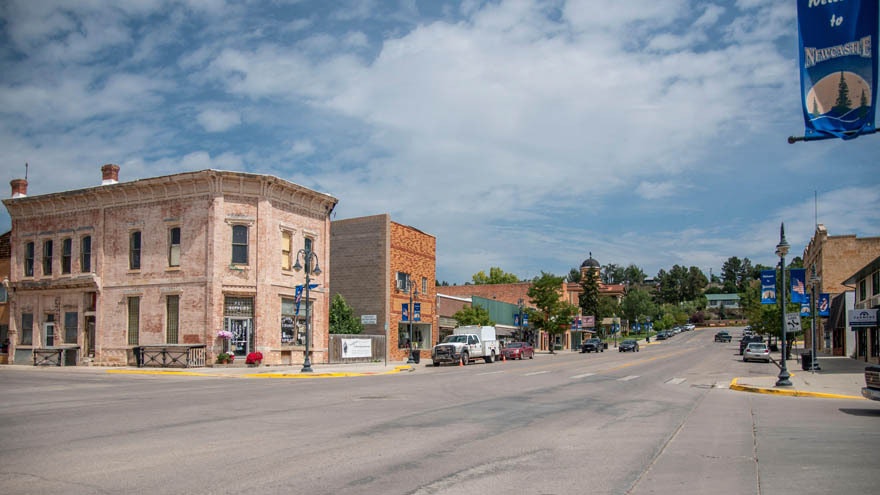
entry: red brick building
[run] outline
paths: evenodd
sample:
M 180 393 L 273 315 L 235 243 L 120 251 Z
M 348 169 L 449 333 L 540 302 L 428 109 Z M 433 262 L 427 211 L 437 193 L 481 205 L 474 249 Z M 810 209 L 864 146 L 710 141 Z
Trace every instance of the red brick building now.
M 412 331 L 412 348 L 420 349 L 421 357 L 429 358 L 431 348 L 438 340 L 438 320 L 436 306 L 436 238 L 412 227 L 393 222 L 387 214 L 333 221 L 331 226 L 330 260 L 334 267 L 330 280 L 330 295 L 341 294 L 365 324 L 365 334 L 386 335 L 386 355 L 389 360 L 404 360 L 408 358 L 408 345 Z M 414 309 L 410 308 L 411 298 Z
M 328 343 L 329 217 L 338 200 L 274 176 L 207 170 L 119 183 L 119 166 L 104 165 L 102 186 L 27 197 L 27 181 L 12 180 L 13 197 L 3 201 L 12 219 L 9 332 L 14 362 L 29 363 L 36 349 L 71 347 L 76 362 L 116 365 L 136 364 L 136 349 L 148 345 L 189 346 L 210 363 L 222 351 L 231 350 L 243 360 L 248 352 L 261 351 L 265 364 L 295 364 L 304 361 L 305 311 L 295 309 L 296 286 L 304 284 L 304 275 L 293 269 L 298 251 L 307 247 L 315 254 L 323 272 L 311 281 L 318 286 L 310 292 L 311 321 L 313 362 L 325 362 Z M 231 340 L 217 337 L 220 330 L 231 332 Z

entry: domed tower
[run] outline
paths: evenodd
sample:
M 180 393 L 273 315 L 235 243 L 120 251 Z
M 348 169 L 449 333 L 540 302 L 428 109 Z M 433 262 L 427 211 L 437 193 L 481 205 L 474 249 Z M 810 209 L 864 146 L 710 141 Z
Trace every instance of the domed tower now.
M 580 269 L 582 277 L 585 277 L 589 271 L 595 272 L 601 280 L 601 273 L 600 275 L 601 266 L 599 262 L 592 257 L 592 253 L 590 251 L 589 255 L 590 257 L 582 263 Z

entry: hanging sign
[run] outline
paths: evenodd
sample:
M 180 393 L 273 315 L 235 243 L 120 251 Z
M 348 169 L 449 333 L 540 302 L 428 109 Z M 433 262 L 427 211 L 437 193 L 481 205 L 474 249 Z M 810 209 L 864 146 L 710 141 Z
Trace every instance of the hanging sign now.
M 763 270 L 761 273 L 761 304 L 776 304 L 776 270 Z
M 860 135 L 876 132 L 875 120 L 878 68 L 877 44 L 878 22 L 878 0 L 797 0 L 799 36 L 801 84 L 801 97 L 806 139 L 842 138 L 853 139 Z

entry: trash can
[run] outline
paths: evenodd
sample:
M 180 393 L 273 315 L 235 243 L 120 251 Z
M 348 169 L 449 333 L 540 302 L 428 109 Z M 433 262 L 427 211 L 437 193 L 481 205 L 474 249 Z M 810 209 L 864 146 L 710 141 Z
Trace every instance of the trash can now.
M 414 363 L 419 364 L 420 362 L 420 351 L 418 350 L 412 350 L 411 352 L 411 356 Z
M 811 352 L 801 352 L 801 358 L 802 370 L 809 371 L 812 367 L 812 356 Z

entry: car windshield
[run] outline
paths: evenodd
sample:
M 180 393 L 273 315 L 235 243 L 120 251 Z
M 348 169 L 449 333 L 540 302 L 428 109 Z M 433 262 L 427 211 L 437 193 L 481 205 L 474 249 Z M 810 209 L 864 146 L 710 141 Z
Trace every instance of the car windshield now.
M 626 340 L 621 343 L 626 344 L 630 345 L 635 344 L 635 341 L 633 340 Z
M 450 335 L 445 338 L 443 342 L 446 343 L 467 343 L 467 336 L 465 335 Z
M 516 342 L 514 342 L 507 345 L 508 348 L 518 348 L 522 347 L 522 343 Z

